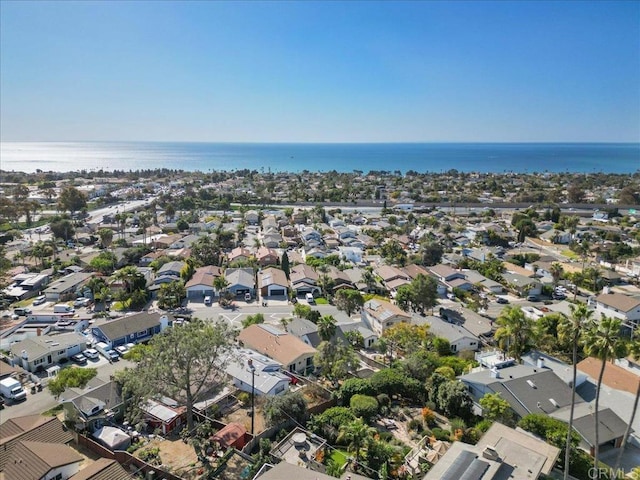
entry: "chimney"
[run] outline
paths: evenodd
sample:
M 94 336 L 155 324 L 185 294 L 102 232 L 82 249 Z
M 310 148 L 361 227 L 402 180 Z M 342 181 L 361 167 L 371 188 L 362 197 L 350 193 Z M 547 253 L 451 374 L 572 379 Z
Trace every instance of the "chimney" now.
M 545 368 L 545 359 L 541 357 L 540 356 L 537 360 L 537 367 L 541 369 Z
M 37 328 L 37 336 L 41 336 L 42 333 L 41 328 Z

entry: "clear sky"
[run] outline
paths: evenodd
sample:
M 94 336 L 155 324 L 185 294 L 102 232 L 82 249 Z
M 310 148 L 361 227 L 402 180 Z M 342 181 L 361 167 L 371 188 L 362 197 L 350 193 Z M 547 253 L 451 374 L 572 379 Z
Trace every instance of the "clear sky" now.
M 38 2 L 0 1 L 0 137 L 2 141 L 139 140 L 180 141 L 281 142 L 524 141 L 609 141 L 640 141 L 640 1 L 438 2 L 434 1 L 384 2 L 347 1 L 315 2 L 125 2 Z

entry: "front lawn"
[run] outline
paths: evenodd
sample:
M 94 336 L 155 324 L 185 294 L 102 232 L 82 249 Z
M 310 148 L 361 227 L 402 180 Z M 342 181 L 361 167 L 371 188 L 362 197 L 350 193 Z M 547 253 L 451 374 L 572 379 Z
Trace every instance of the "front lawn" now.
M 318 305 L 328 305 L 329 303 L 327 299 L 325 298 L 320 297 L 315 299 L 315 303 Z
M 336 465 L 339 465 L 342 469 L 342 466 L 347 462 L 347 458 L 351 455 L 346 451 L 345 450 L 333 449 L 330 457 Z

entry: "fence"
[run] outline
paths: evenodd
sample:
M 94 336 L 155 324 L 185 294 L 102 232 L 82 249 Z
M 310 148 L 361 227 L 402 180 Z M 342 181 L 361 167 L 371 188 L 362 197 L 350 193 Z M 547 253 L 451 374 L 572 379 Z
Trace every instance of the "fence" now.
M 155 472 L 155 475 L 158 480 L 183 480 L 182 478 L 175 475 L 155 466 L 149 464 L 125 451 L 120 450 L 112 451 L 93 440 L 81 434 L 77 434 L 77 440 L 78 444 L 83 446 L 103 457 L 115 460 L 125 468 L 130 470 L 132 467 L 138 472 L 144 472 L 145 476 L 151 471 Z
M 388 367 L 384 364 L 367 356 L 363 354 L 359 351 L 356 351 L 357 354 L 361 361 L 373 368 L 380 370 L 387 368 Z

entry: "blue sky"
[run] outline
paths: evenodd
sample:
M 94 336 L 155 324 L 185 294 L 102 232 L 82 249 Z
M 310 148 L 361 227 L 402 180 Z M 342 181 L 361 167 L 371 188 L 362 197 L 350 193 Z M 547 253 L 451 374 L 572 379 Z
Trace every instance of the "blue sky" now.
M 4 141 L 139 140 L 188 141 L 273 142 L 532 141 L 638 141 L 640 137 L 640 2 L 508 2 L 389 2 L 124 2 L 30 2 L 3 0 L 0 5 L 0 140 Z

